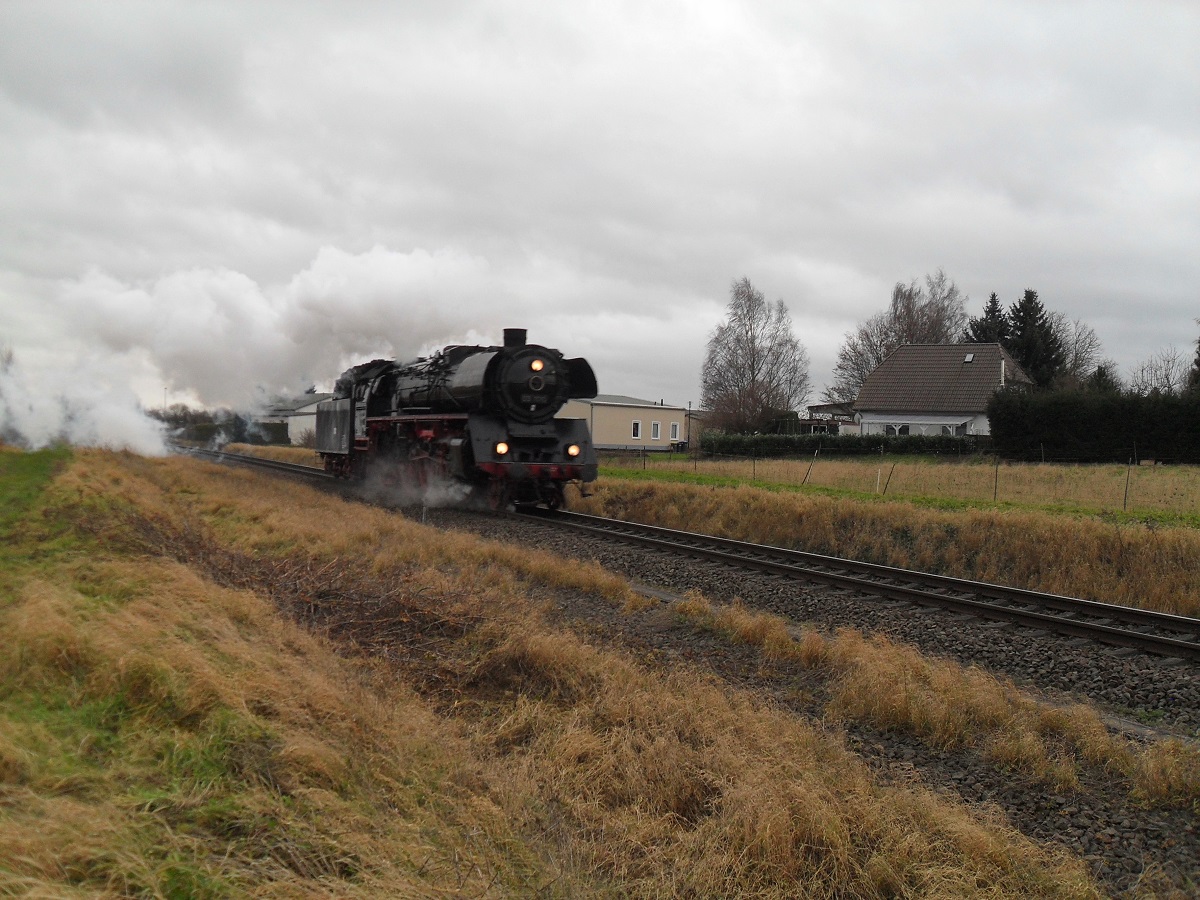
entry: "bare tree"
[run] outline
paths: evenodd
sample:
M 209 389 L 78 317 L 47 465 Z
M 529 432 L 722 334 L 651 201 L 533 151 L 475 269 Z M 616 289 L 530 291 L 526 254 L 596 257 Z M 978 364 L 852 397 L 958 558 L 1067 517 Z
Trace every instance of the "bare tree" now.
M 827 403 L 852 403 L 866 378 L 899 344 L 895 338 L 886 312 L 877 314 L 859 325 L 855 331 L 847 334 L 839 350 L 834 369 L 834 383 L 825 389 L 824 398 Z
M 1175 395 L 1182 392 L 1187 385 L 1189 362 L 1184 354 L 1172 345 L 1155 353 L 1148 359 L 1138 364 L 1131 373 L 1129 381 L 1130 392 L 1144 396 L 1154 393 Z
M 1190 370 L 1188 374 L 1188 386 L 1189 390 L 1200 390 L 1200 337 L 1196 342 L 1196 354 Z M 1200 326 L 1200 318 L 1198 318 L 1195 323 Z
M 1084 383 L 1096 369 L 1100 361 L 1102 348 L 1100 339 L 1094 330 L 1080 319 L 1070 320 L 1061 312 L 1049 312 L 1048 317 L 1051 328 L 1063 352 L 1063 366 L 1056 383 L 1076 387 Z
M 902 343 L 926 343 L 945 344 L 958 342 L 968 320 L 964 305 L 969 298 L 961 293 L 955 283 L 939 268 L 934 274 L 925 276 L 924 300 L 917 296 L 919 312 L 910 331 L 902 334 Z M 909 287 L 909 293 L 913 293 L 915 281 Z
M 834 382 L 823 392 L 826 402 L 853 402 L 864 380 L 890 353 L 903 344 L 945 344 L 959 342 L 969 320 L 965 310 L 966 296 L 961 294 L 954 282 L 939 268 L 934 274 L 925 276 L 925 287 L 919 286 L 915 278 L 907 285 L 898 281 L 894 287 L 889 307 L 859 325 L 855 331 L 848 333 L 838 353 L 834 369 Z
M 807 399 L 810 390 L 808 354 L 793 332 L 790 314 L 781 299 L 771 305 L 746 277 L 732 284 L 726 321 L 717 326 L 710 337 L 702 373 L 702 403 L 710 412 L 709 421 L 714 427 L 730 431 L 745 432 L 761 429 L 770 419 L 795 409 Z

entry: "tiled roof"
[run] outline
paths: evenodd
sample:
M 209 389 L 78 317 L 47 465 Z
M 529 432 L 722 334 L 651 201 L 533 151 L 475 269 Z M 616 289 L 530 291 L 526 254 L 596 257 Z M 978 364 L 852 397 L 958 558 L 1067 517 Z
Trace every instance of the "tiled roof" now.
M 1032 384 L 1031 380 L 1007 352 L 997 343 L 936 345 L 914 344 L 900 346 L 867 376 L 853 405 L 855 410 L 881 412 L 976 413 L 985 411 L 989 397 L 1002 385 L 1002 367 L 1004 384 Z
M 329 393 L 307 393 L 298 397 L 288 398 L 276 398 L 269 406 L 265 412 L 269 415 L 287 415 L 297 410 L 320 401 L 329 399 L 335 395 Z

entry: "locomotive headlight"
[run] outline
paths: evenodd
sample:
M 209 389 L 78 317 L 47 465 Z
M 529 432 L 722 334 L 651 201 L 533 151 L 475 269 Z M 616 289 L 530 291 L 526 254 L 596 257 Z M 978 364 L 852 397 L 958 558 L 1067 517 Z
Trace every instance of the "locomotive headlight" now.
M 497 456 L 503 456 L 508 454 L 510 448 L 507 442 L 501 441 L 496 443 L 495 448 L 495 452 Z
M 579 446 L 575 444 L 571 444 L 566 448 L 566 452 L 568 456 L 572 457 L 576 457 L 580 454 L 581 450 Z
M 530 364 L 530 369 L 534 372 L 541 372 L 544 368 L 545 364 L 543 360 L 534 358 Z

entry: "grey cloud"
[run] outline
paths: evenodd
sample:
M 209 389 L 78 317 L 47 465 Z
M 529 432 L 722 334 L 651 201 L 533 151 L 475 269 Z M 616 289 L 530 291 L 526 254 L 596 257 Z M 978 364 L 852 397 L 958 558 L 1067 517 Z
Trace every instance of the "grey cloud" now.
M 12 100 L 77 126 L 104 127 L 112 122 L 154 129 L 197 115 L 210 119 L 227 117 L 241 106 L 241 39 L 226 16 L 189 4 L 151 3 L 48 3 L 7 5 L 0 34 L 0 84 Z
M 408 353 L 519 323 L 574 354 L 577 342 L 610 374 L 601 389 L 695 398 L 704 339 L 721 317 L 730 281 L 745 275 L 770 297 L 784 299 L 809 350 L 817 389 L 828 376 L 841 334 L 885 304 L 892 285 L 943 266 L 978 307 L 993 289 L 1008 303 L 1033 286 L 1053 310 L 1094 323 L 1108 354 L 1128 366 L 1194 329 L 1200 206 L 1197 40 L 1200 14 L 1183 3 L 1060 5 L 1008 2 L 982 7 L 948 3 L 589 5 L 296 3 L 7 4 L 0 22 L 0 273 L 20 281 L 39 317 L 0 310 L 0 330 L 41 342 L 49 332 L 97 341 L 121 358 L 143 353 L 170 383 L 226 402 L 255 382 L 280 386 L 334 371 L 354 353 Z M 206 372 L 205 359 L 226 348 L 231 364 Z

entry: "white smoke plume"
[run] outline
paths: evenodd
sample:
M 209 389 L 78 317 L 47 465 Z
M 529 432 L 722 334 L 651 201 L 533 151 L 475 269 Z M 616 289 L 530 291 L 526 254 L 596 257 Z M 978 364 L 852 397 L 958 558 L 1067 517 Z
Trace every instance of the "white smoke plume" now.
M 11 351 L 0 351 L 0 441 L 30 449 L 38 449 L 60 443 L 82 446 L 128 449 L 146 455 L 165 454 L 162 426 L 145 415 L 132 391 L 125 385 L 112 383 L 103 367 L 90 360 L 77 360 L 36 372 L 26 371 Z
M 366 478 L 354 488 L 356 495 L 374 504 L 390 508 L 419 506 L 425 508 L 486 507 L 486 498 L 473 492 L 471 485 L 451 479 L 434 476 L 424 485 L 400 479 L 392 472 L 380 467 L 375 467 L 368 470 Z
M 452 343 L 497 343 L 505 326 L 532 326 L 531 339 L 553 345 L 558 336 L 577 354 L 577 321 L 555 332 L 547 301 L 562 289 L 556 269 L 543 267 L 537 277 L 496 272 L 487 260 L 452 248 L 401 252 L 378 246 L 360 254 L 325 246 L 297 274 L 276 283 L 261 283 L 243 273 L 221 268 L 191 268 L 144 280 L 122 279 L 95 267 L 76 279 L 56 282 L 37 301 L 23 289 L 0 293 L 12 306 L 47 324 L 44 334 L 58 328 L 70 345 L 56 352 L 45 344 L 17 347 L 23 367 L 11 361 L 0 383 L 0 421 L 12 441 L 34 448 L 58 441 L 162 452 L 162 426 L 142 411 L 149 397 L 159 388 L 196 406 L 232 408 L 248 418 L 271 405 L 274 398 L 297 397 L 314 385 L 327 389 L 347 367 L 378 356 L 410 361 Z
M 497 335 L 504 323 L 502 294 L 485 261 L 455 251 L 398 253 L 379 247 L 358 255 L 329 247 L 321 249 L 311 264 L 283 285 L 261 285 L 242 273 L 219 269 L 195 269 L 172 273 L 150 283 L 124 283 L 96 269 L 63 287 L 59 300 L 77 333 L 117 353 L 145 352 L 172 390 L 190 392 L 206 405 L 250 409 L 261 404 L 265 396 L 300 393 L 313 383 L 331 383 L 348 365 L 381 356 L 408 360 L 455 341 L 489 341 L 474 330 L 493 328 Z

